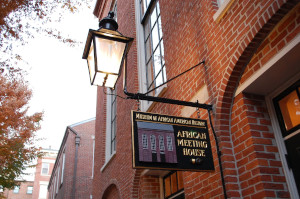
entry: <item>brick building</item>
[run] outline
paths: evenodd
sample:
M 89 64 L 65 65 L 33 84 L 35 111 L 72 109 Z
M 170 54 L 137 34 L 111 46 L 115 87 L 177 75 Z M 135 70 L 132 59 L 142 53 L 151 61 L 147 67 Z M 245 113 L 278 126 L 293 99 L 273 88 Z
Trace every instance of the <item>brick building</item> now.
M 224 178 L 224 184 L 222 181 L 216 146 L 211 127 L 209 131 L 215 168 L 215 172 L 177 172 L 137 169 L 132 169 L 131 120 L 131 110 L 138 110 L 138 104 L 141 111 L 186 117 L 197 118 L 197 112 L 195 108 L 145 101 L 125 100 L 114 95 L 106 95 L 105 92 L 124 97 L 121 76 L 114 91 L 98 86 L 95 143 L 95 173 L 93 183 L 93 198 L 224 198 L 225 193 L 230 198 L 299 198 L 300 188 L 299 143 L 300 109 L 299 104 L 300 56 L 300 5 L 298 0 L 255 0 L 251 1 L 239 0 L 193 0 L 185 1 L 155 0 L 98 0 L 94 12 L 99 19 L 106 17 L 109 11 L 115 11 L 120 33 L 135 39 L 127 55 L 127 91 L 145 93 L 205 59 L 205 66 L 201 65 L 184 75 L 149 93 L 151 95 L 186 101 L 213 104 L 212 120 L 221 152 L 221 161 Z M 209 120 L 207 110 L 200 110 L 200 118 Z
M 90 199 L 92 192 L 93 166 L 94 164 L 93 160 L 94 154 L 94 143 L 95 123 L 95 119 L 92 119 L 84 121 L 68 126 L 66 129 L 64 137 L 58 153 L 48 187 L 49 195 L 48 199 L 68 198 L 77 199 Z
M 51 174 L 54 167 L 55 159 L 56 161 L 57 153 L 59 151 L 50 148 L 48 149 L 41 149 L 44 154 L 43 158 L 38 158 L 34 177 L 34 181 L 32 197 L 34 199 L 47 199 L 48 194 L 48 190 L 47 189 L 50 179 Z
M 3 194 L 4 198 L 9 199 L 32 199 L 33 197 L 33 188 L 34 182 L 32 181 L 20 181 L 20 185 L 19 186 L 15 186 L 14 189 L 10 190 L 4 190 Z

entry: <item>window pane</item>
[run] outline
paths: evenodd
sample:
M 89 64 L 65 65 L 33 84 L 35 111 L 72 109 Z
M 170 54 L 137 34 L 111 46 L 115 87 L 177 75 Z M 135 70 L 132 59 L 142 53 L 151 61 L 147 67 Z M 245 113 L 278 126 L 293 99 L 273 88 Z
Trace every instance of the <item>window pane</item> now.
M 153 46 L 152 44 L 153 49 L 157 49 L 156 48 L 159 42 L 158 28 L 156 23 L 152 31 L 152 42 Z
M 42 174 L 43 175 L 48 175 L 49 171 L 49 163 L 42 163 L 42 172 L 41 170 Z
M 147 86 L 148 90 L 152 89 L 154 85 L 153 86 L 153 82 L 152 84 L 154 78 L 153 75 L 153 64 L 152 59 L 150 59 L 148 64 L 147 65 Z
M 143 149 L 148 149 L 148 139 L 146 134 L 142 134 L 142 141 Z
M 19 186 L 15 186 L 13 192 L 14 193 L 19 193 Z
M 150 35 L 150 20 L 151 19 L 147 18 L 144 24 L 144 37 L 146 41 L 149 37 Z
M 165 64 L 164 53 L 164 49 L 163 40 L 161 40 L 160 45 L 161 50 L 161 54 L 162 64 L 164 65 Z
M 171 177 L 171 190 L 172 194 L 178 191 L 177 182 L 177 177 L 176 172 L 172 174 Z
M 156 22 L 157 18 L 157 15 L 155 7 L 153 7 L 153 10 L 151 12 L 151 27 L 153 27 Z
M 297 94 L 296 90 L 295 90 L 281 100 L 279 102 L 280 109 L 281 111 L 285 126 L 286 130 L 289 130 L 294 127 L 300 124 L 300 105 L 299 98 Z
M 161 57 L 160 50 L 161 49 L 157 48 L 154 54 L 154 62 L 155 70 L 154 68 L 155 73 L 155 77 L 154 77 L 156 81 L 155 86 L 158 86 L 162 84 L 163 82 L 163 76 L 161 72 L 162 71 L 161 68 L 162 70 L 161 66 L 162 68 L 161 61 Z
M 171 195 L 171 183 L 170 179 L 171 181 L 170 177 L 171 176 L 168 177 L 164 179 L 165 191 L 165 197 L 169 197 L 167 196 Z
M 165 68 L 163 66 L 165 65 L 164 56 L 164 50 L 162 36 L 163 35 L 161 21 L 159 3 L 159 1 L 155 1 L 152 6 L 152 8 L 148 8 L 149 12 L 144 17 L 143 25 L 144 29 L 145 53 L 146 68 L 147 74 L 147 91 L 151 90 L 167 81 Z M 155 95 L 156 91 L 151 92 L 153 93 L 149 93 L 149 95 Z M 149 5 L 150 0 L 145 4 Z M 149 63 L 152 58 L 153 63 Z
M 159 16 L 158 23 L 159 35 L 161 39 L 163 35 L 162 30 L 161 19 Z
M 140 2 L 141 12 L 142 17 L 145 13 L 146 11 L 146 0 L 141 0 Z
M 160 151 L 164 151 L 163 152 L 165 151 L 164 141 L 164 137 L 160 135 L 159 136 L 159 147 Z
M 152 48 L 151 41 L 149 38 L 146 42 L 146 62 L 148 62 L 151 57 L 152 53 Z
M 27 189 L 27 194 L 32 194 L 33 188 L 32 186 L 28 186 Z
M 155 135 L 151 135 L 150 138 L 151 145 L 151 149 L 152 151 L 156 151 L 156 139 Z

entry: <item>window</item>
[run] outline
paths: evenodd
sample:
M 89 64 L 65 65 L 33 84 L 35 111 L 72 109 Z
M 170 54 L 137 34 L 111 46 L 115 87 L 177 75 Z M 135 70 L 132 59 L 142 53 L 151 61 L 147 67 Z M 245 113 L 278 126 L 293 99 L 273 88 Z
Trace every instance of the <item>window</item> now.
M 32 194 L 33 190 L 33 186 L 28 186 L 27 189 L 27 194 Z
M 290 134 L 296 130 L 300 129 L 300 79 L 299 81 L 295 83 L 295 84 L 285 91 L 280 95 L 274 99 L 274 103 L 277 115 L 279 119 L 279 123 L 282 131 L 283 136 L 286 136 Z
M 42 167 L 41 174 L 44 175 L 48 175 L 49 173 L 49 163 L 42 163 Z
M 224 0 L 219 0 L 217 1 L 218 3 L 219 8 L 224 2 Z
M 146 83 L 146 92 L 151 92 L 148 94 L 153 95 L 157 94 L 157 90 L 151 91 L 151 90 L 160 85 L 166 82 L 166 73 L 164 57 L 164 53 L 163 36 L 161 22 L 160 12 L 159 1 L 153 0 L 140 0 L 139 5 L 140 5 L 141 19 L 141 23 L 143 27 L 143 43 L 145 51 L 145 63 Z
M 160 151 L 165 151 L 164 141 L 164 137 L 161 135 L 159 135 L 159 147 Z
M 65 150 L 63 153 L 62 159 L 62 163 L 61 176 L 61 185 L 63 182 L 64 173 L 65 163 Z
M 151 146 L 151 150 L 155 152 L 156 150 L 156 136 L 155 135 L 151 135 L 150 138 Z
M 110 154 L 112 155 L 116 150 L 116 120 L 117 116 L 116 107 L 116 101 L 117 97 L 116 94 L 116 90 L 111 90 L 111 94 L 113 95 L 110 95 L 111 99 L 111 122 L 110 120 L 111 124 L 111 141 L 110 139 L 111 145 Z
M 47 197 L 47 185 L 45 184 L 40 184 L 39 195 L 39 199 L 46 199 Z M 54 195 L 53 191 L 52 194 L 53 195 Z M 53 186 L 52 187 L 53 189 Z
M 173 145 L 172 141 L 172 137 L 171 136 L 167 136 L 167 147 L 168 151 L 173 151 L 173 146 L 172 143 Z
M 179 198 L 184 198 L 184 189 L 183 180 L 183 176 L 181 171 L 177 171 L 177 172 L 170 173 L 170 174 L 164 177 L 164 194 L 165 198 L 176 198 L 181 199 Z
M 148 149 L 148 139 L 146 134 L 142 134 L 142 141 L 143 149 Z
M 59 184 L 60 169 L 60 166 L 58 166 L 57 174 L 56 187 L 56 194 L 58 191 L 60 182 Z
M 20 187 L 19 186 L 15 186 L 13 190 L 13 193 L 18 194 L 19 192 Z

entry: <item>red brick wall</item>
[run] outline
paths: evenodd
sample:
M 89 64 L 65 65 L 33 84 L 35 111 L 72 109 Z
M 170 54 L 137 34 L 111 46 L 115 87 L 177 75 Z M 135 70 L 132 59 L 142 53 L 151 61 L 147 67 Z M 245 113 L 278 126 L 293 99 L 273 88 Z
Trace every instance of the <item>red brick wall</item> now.
M 263 64 L 277 52 L 299 33 L 299 8 L 292 10 L 296 6 L 296 1 L 275 0 L 271 1 L 252 1 L 236 0 L 218 23 L 213 20 L 213 16 L 217 10 L 216 1 L 202 1 L 198 0 L 186 1 L 175 1 L 161 0 L 160 5 L 165 54 L 167 77 L 171 78 L 203 60 L 207 60 L 205 66 L 198 67 L 188 74 L 168 83 L 168 87 L 163 97 L 189 101 L 205 83 L 208 87 L 209 99 L 207 103 L 214 105 L 213 120 L 222 153 L 222 160 L 228 197 L 260 198 L 265 196 L 284 197 L 288 196 L 286 185 L 269 121 L 269 117 L 265 111 L 265 106 L 262 99 L 256 96 L 241 95 L 234 99 L 234 94 L 243 73 L 242 81 L 250 77 L 246 72 L 257 68 L 256 63 Z M 96 160 L 93 196 L 100 199 L 106 188 L 114 181 L 122 198 L 132 198 L 143 197 L 144 189 L 139 187 L 145 183 L 140 178 L 140 171 L 131 169 L 131 133 L 130 110 L 137 110 L 136 101 L 117 98 L 117 153 L 101 173 L 100 169 L 104 166 L 105 159 L 106 100 L 102 88 L 98 88 L 96 127 Z M 210 137 L 216 171 L 211 173 L 189 172 L 184 172 L 184 184 L 186 198 L 223 198 L 223 190 L 220 176 L 218 159 L 213 135 L 210 129 Z M 134 0 L 118 0 L 118 17 L 119 31 L 126 36 L 135 37 Z M 136 40 L 135 39 L 128 56 L 128 90 L 132 92 L 138 91 L 137 60 Z M 180 116 L 183 107 L 156 103 L 150 111 L 153 112 Z M 106 16 L 112 1 L 108 0 L 104 6 L 101 18 Z M 255 114 L 262 114 L 260 118 L 253 119 L 251 115 L 247 115 L 251 108 L 255 109 Z M 117 94 L 124 96 L 122 89 L 122 81 L 118 81 Z M 253 144 L 245 154 L 239 153 L 241 148 L 249 145 Z M 240 121 L 236 119 L 241 109 L 245 109 Z M 206 111 L 201 111 L 201 118 L 208 119 Z M 240 125 L 245 125 L 243 133 L 239 132 Z M 243 136 L 247 137 L 248 143 L 238 138 Z M 258 130 L 259 136 L 251 133 Z M 248 158 L 250 162 L 245 162 L 244 158 Z M 252 170 L 249 176 L 248 170 Z M 287 19 L 282 18 L 287 15 Z M 196 116 L 195 112 L 192 116 Z
M 13 193 L 13 190 L 5 190 L 3 194 L 4 197 L 8 199 L 32 199 L 33 195 L 31 194 L 27 194 L 27 187 L 29 186 L 33 186 L 33 181 L 23 181 L 25 182 L 21 182 L 20 185 L 19 193 Z
M 232 115 L 231 126 L 232 140 L 234 147 L 234 155 L 238 169 L 239 182 L 243 199 L 244 198 L 261 198 L 265 197 L 288 198 L 289 195 L 285 178 L 283 174 L 282 165 L 279 158 L 278 149 L 275 143 L 274 134 L 272 130 L 271 123 L 264 100 L 264 97 L 250 94 L 240 94 L 235 98 L 234 105 L 232 109 Z
M 139 189 L 140 189 L 139 194 L 139 198 L 142 199 L 151 199 L 160 198 L 160 185 L 159 178 L 154 176 L 142 176 L 140 180 L 140 184 Z
M 58 179 L 59 181 L 59 186 L 57 194 L 55 192 L 57 198 L 70 198 L 89 199 L 92 192 L 92 176 L 93 154 L 93 138 L 95 130 L 95 120 L 91 120 L 80 124 L 76 124 L 71 127 L 75 132 L 74 133 L 68 128 L 67 136 L 65 142 L 63 142 L 61 147 L 59 153 L 53 172 L 52 177 L 50 188 L 50 197 L 54 191 L 53 187 L 54 183 L 54 174 L 59 170 L 60 174 Z M 80 137 L 80 143 L 78 149 L 77 171 L 76 176 L 75 195 L 76 196 L 72 197 L 73 184 L 74 180 L 74 175 L 75 153 L 76 149 L 75 140 L 76 136 L 75 133 Z M 63 183 L 61 184 L 61 178 L 62 158 L 62 154 L 65 149 L 65 166 L 64 170 Z
M 55 159 L 57 158 L 53 157 L 49 157 L 45 156 L 43 158 L 39 158 L 37 161 L 37 163 L 34 180 L 33 195 L 32 199 L 38 199 L 39 197 L 40 185 L 40 181 L 49 182 L 50 178 L 54 165 Z M 49 161 L 49 174 L 47 175 L 41 175 L 42 163 L 43 159 Z

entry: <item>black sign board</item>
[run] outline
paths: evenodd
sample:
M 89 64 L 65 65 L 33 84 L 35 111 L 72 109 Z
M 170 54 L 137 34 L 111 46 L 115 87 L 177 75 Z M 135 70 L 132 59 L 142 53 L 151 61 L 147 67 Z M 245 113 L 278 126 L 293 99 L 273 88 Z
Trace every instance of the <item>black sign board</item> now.
M 133 157 L 133 168 L 163 169 L 172 170 L 206 171 L 213 171 L 214 169 L 213 158 L 206 120 L 171 116 L 141 112 L 132 111 L 132 135 Z

